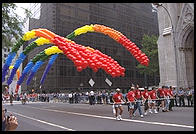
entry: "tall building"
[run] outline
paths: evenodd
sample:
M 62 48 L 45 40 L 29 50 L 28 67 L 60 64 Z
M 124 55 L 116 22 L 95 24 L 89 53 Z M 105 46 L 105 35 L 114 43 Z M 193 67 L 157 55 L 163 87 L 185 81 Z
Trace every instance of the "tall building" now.
M 144 34 L 153 35 L 151 34 L 158 35 L 158 26 L 157 17 L 156 13 L 152 13 L 152 7 L 150 3 L 42 3 L 39 9 L 40 11 L 40 17 L 36 19 L 31 17 L 29 24 L 29 29 L 31 30 L 35 28 L 45 28 L 59 35 L 64 37 L 78 28 L 85 25 L 90 24 L 101 24 L 113 28 L 126 36 L 139 47 L 141 48 L 141 41 Z M 73 63 L 67 57 L 63 55 L 59 55 L 48 74 L 46 79 L 42 88 L 47 90 L 54 89 L 75 89 L 79 88 L 86 89 L 92 88 L 95 89 L 103 89 L 114 88 L 118 87 L 128 89 L 132 83 L 141 85 L 139 86 L 150 85 L 155 85 L 155 81 L 153 77 L 147 76 L 145 79 L 144 75 L 139 74 L 138 70 L 136 69 L 136 65 L 139 64 L 129 52 L 119 44 L 115 41 L 109 37 L 102 34 L 96 33 L 89 33 L 78 36 L 74 40 L 77 44 L 81 44 L 85 46 L 90 46 L 95 49 L 97 49 L 115 59 L 122 66 L 126 68 L 125 77 L 113 78 L 107 74 L 103 70 L 99 70 L 96 74 L 90 69 L 86 69 L 81 72 L 77 72 L 76 68 Z M 27 88 L 31 88 L 35 85 L 39 89 L 39 81 L 41 77 L 47 63 L 47 61 L 38 71 L 35 77 L 36 77 Z M 48 47 L 48 45 L 44 47 L 37 48 L 28 55 L 28 61 L 42 50 Z M 111 87 L 105 82 L 106 78 L 112 82 Z M 96 83 L 91 87 L 89 81 L 91 79 Z
M 158 12 L 159 32 L 160 35 L 158 40 L 158 44 L 160 75 L 160 85 L 169 85 L 179 87 L 183 87 L 185 88 L 194 86 L 194 3 L 155 3 L 157 7 Z

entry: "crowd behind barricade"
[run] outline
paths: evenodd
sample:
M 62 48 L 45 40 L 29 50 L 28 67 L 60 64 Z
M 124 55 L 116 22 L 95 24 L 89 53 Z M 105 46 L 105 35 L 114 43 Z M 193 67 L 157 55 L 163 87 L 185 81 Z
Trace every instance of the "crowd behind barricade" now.
M 20 94 L 13 94 L 13 91 L 11 94 L 7 93 L 8 94 L 2 94 L 2 99 L 3 103 L 5 102 L 9 102 L 10 100 L 15 101 L 20 101 L 23 99 L 24 99 L 28 102 L 38 102 L 36 101 L 43 102 L 50 102 L 54 103 L 59 102 L 74 104 L 75 103 L 89 103 L 90 105 L 99 104 L 112 104 L 113 102 L 112 97 L 115 92 L 115 88 L 114 90 L 93 90 L 84 92 L 72 91 L 64 93 L 34 93 L 28 94 L 24 92 L 19 95 Z M 172 90 L 173 98 L 172 103 L 174 103 L 174 106 L 178 106 L 183 107 L 188 106 L 193 106 L 194 98 L 194 89 L 188 88 L 179 88 L 178 92 L 177 89 L 173 87 L 172 86 Z M 160 97 L 160 98 L 164 97 L 168 97 L 167 96 L 163 96 L 164 93 L 160 92 L 160 89 L 169 89 L 169 87 L 165 86 L 161 87 L 163 88 L 155 88 L 156 91 Z M 128 93 L 122 93 L 123 97 L 127 102 L 127 98 L 126 94 Z M 142 91 L 140 92 L 145 92 L 141 89 L 143 88 L 138 88 Z M 168 108 L 168 104 L 166 101 L 166 105 Z

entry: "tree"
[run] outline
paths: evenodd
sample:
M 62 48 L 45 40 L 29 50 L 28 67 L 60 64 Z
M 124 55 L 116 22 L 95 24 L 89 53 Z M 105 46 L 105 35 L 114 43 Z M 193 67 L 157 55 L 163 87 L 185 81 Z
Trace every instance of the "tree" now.
M 2 46 L 4 47 L 8 47 L 13 46 L 12 39 L 18 40 L 23 34 L 22 28 L 24 27 L 24 24 L 26 20 L 31 14 L 27 9 L 23 8 L 24 11 L 25 9 L 25 19 L 21 19 L 15 12 L 15 11 L 17 7 L 14 3 L 2 3 Z
M 138 64 L 136 68 L 139 69 L 139 73 L 142 74 L 146 74 L 150 76 L 158 76 L 159 74 L 159 69 L 158 54 L 158 50 L 157 43 L 158 37 L 154 35 L 150 36 L 148 35 L 144 35 L 142 41 L 141 46 L 142 44 L 142 50 L 141 48 L 142 52 L 143 52 L 147 55 L 150 61 L 148 66 L 147 67 L 140 64 Z

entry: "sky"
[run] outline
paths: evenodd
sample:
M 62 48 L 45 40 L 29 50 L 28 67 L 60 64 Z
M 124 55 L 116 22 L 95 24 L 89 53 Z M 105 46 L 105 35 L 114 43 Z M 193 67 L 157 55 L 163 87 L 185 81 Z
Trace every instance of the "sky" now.
M 24 9 L 20 8 L 22 7 L 28 9 L 30 8 L 30 3 L 15 3 L 17 6 L 15 13 L 16 13 L 21 17 L 24 19 L 25 15 L 23 14 L 25 14 Z M 25 32 L 29 31 L 28 30 L 28 21 L 27 21 L 23 30 Z

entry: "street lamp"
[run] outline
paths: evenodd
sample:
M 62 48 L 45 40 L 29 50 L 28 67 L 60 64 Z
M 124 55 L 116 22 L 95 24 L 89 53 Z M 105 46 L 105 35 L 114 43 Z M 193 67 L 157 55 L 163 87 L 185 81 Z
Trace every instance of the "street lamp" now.
M 175 49 L 174 51 L 175 55 L 176 69 L 176 81 L 177 79 L 176 85 L 178 88 L 178 73 L 177 68 L 178 70 L 177 65 L 177 57 L 176 50 L 177 50 L 176 47 L 175 39 L 174 34 L 175 36 L 174 26 L 173 25 L 171 16 L 169 12 L 166 7 L 163 6 L 163 4 L 159 3 L 152 3 L 155 7 L 156 5 L 156 8 L 161 6 L 162 7 L 163 7 L 163 10 L 164 8 L 167 13 L 169 17 L 171 24 L 172 35 L 173 33 L 172 37 L 173 36 L 174 49 Z M 157 12 L 157 9 L 153 9 L 154 12 L 156 10 Z M 168 28 L 167 28 L 168 31 L 170 29 Z M 166 28 L 164 29 L 166 32 Z

